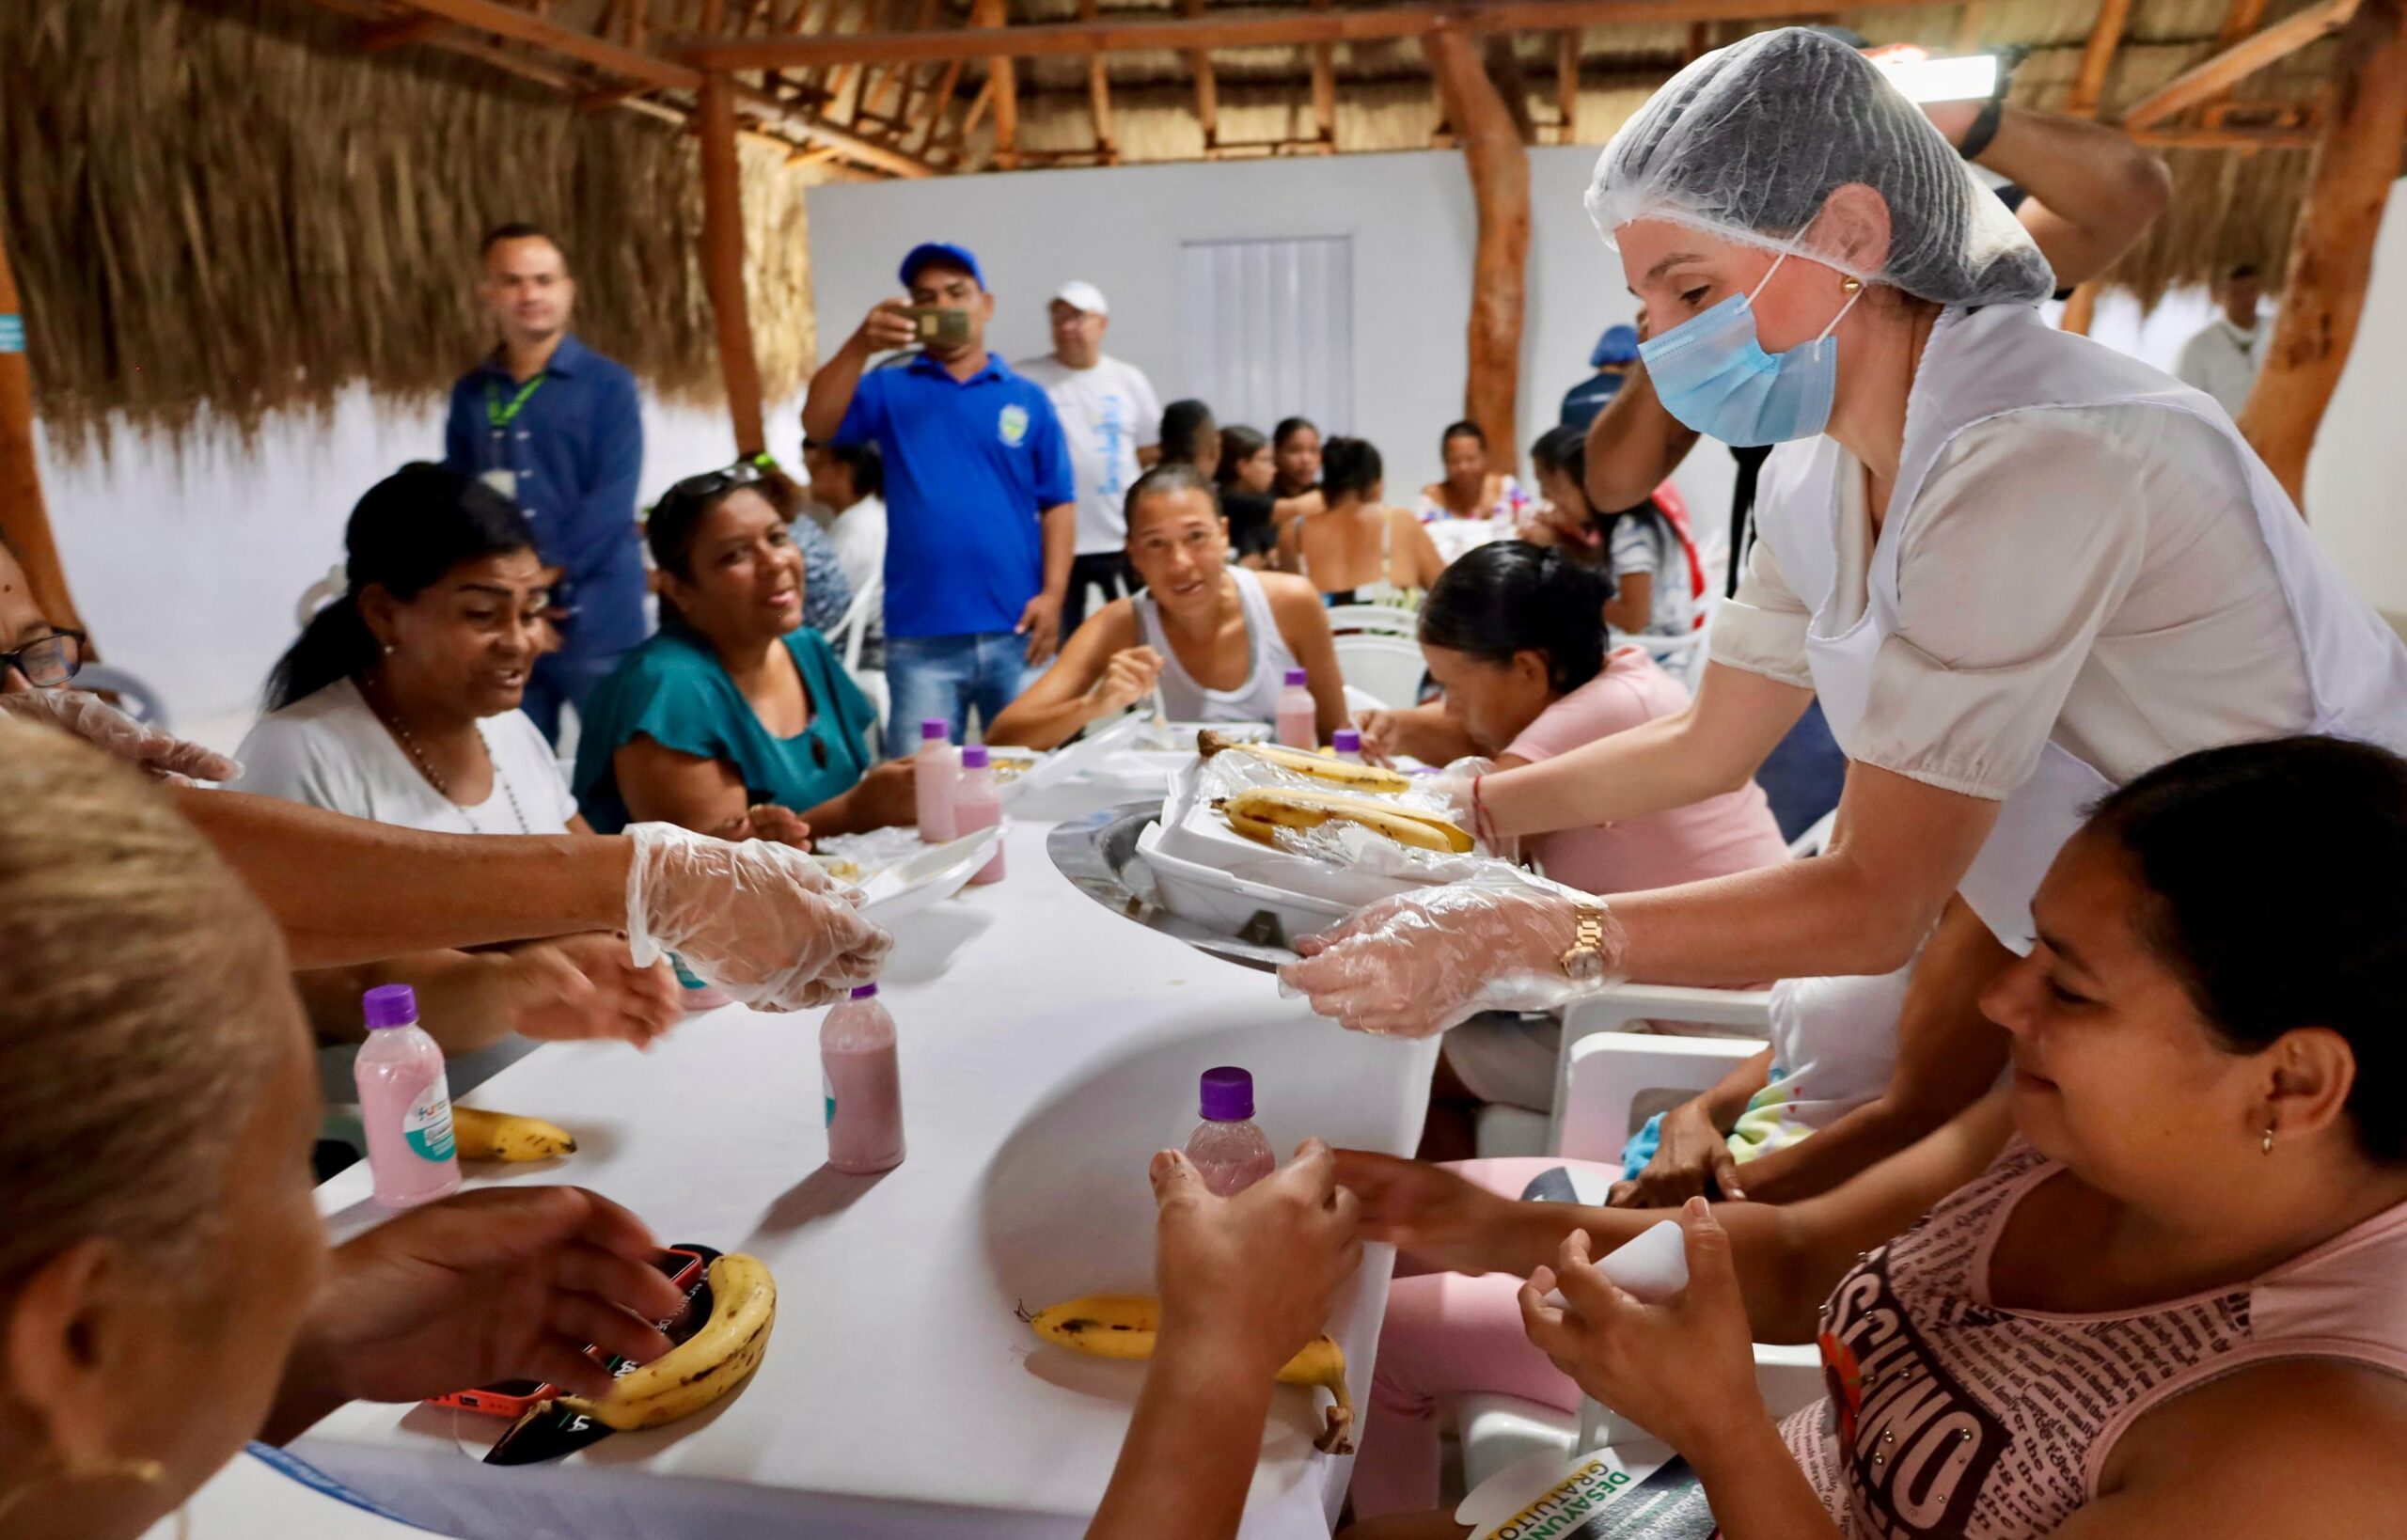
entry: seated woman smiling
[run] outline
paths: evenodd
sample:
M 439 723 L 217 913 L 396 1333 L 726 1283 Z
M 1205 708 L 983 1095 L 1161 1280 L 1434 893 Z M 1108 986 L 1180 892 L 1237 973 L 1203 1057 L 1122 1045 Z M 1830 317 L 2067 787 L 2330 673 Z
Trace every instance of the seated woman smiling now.
M 1342 682 L 1325 607 L 1309 584 L 1299 578 L 1230 566 L 1228 531 L 1208 481 L 1197 467 L 1182 464 L 1158 466 L 1134 482 L 1126 498 L 1127 558 L 1146 586 L 1138 594 L 1107 605 L 1076 632 L 1047 671 L 996 719 L 985 734 L 989 744 L 1052 749 L 1090 724 L 1136 704 L 1159 684 L 1168 717 L 1180 722 L 1269 722 L 1288 668 L 1304 668 L 1316 706 L 1318 736 L 1325 742 L 1346 721 Z
M 663 609 L 661 632 L 630 653 L 590 699 L 577 753 L 574 786 L 596 828 L 608 834 L 637 821 L 663 821 L 722 837 L 768 837 L 789 841 L 910 823 L 917 817 L 909 761 L 877 764 L 871 749 L 876 713 L 819 633 L 802 628 L 805 586 L 802 556 L 757 466 L 742 464 L 676 482 L 652 511 L 645 526 Z

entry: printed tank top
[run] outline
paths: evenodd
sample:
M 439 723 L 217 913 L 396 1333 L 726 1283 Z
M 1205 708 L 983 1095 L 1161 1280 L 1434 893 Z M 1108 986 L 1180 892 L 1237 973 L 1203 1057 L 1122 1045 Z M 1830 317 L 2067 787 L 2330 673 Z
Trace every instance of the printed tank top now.
M 2396 1206 L 2243 1285 L 2128 1312 L 2074 1315 L 2000 1309 L 1990 1302 L 1990 1255 L 2018 1202 L 2061 1168 L 2018 1138 L 1985 1174 L 1948 1198 L 1907 1234 L 1864 1258 L 1839 1284 L 1823 1309 L 1820 1344 L 1831 1395 L 1784 1422 L 1784 1438 L 1849 1540 L 2023 1540 L 2051 1533 L 2095 1497 L 2101 1472 L 2120 1435 L 2147 1411 L 2201 1384 L 2261 1361 L 2291 1358 L 2343 1359 L 2407 1376 L 2407 1203 Z

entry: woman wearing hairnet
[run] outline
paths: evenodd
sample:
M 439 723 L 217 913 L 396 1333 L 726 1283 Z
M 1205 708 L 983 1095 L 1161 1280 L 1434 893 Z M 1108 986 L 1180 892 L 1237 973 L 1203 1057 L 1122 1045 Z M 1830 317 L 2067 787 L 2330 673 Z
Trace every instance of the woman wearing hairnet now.
M 2309 731 L 2349 734 L 2407 750 L 2407 650 L 2320 554 L 2285 495 L 2213 401 L 2138 362 L 2046 325 L 2035 309 L 2053 277 L 2022 228 L 1878 69 L 1836 39 L 1791 27 L 1704 55 L 1658 92 L 1606 147 L 1586 203 L 1657 328 L 1642 354 L 1663 404 L 1687 426 L 1735 446 L 1779 444 L 1763 473 L 1759 540 L 1736 600 L 1715 615 L 1706 676 L 1689 711 L 1546 762 L 1470 779 L 1463 812 L 1490 840 L 1644 816 L 1740 785 L 1817 696 L 1849 763 L 1833 843 L 1822 858 L 1602 902 L 1525 882 L 1455 885 L 1381 903 L 1313 941 L 1284 974 L 1322 1013 L 1358 1029 L 1422 1036 L 1487 1008 L 1548 1009 L 1623 977 L 1700 985 L 1895 969 L 1906 961 L 1956 891 L 2009 948 L 2032 948 L 2031 893 L 2086 808 L 2115 784 L 2201 746 Z

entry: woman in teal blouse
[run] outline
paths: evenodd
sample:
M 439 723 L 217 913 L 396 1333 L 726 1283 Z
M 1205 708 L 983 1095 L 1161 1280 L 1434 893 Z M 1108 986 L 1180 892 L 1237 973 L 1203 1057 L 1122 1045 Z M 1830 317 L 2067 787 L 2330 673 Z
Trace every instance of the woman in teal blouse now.
M 792 541 L 777 481 L 748 463 L 679 481 L 654 507 L 645 527 L 662 598 L 662 631 L 630 653 L 590 699 L 581 729 L 574 787 L 593 827 L 606 834 L 637 821 L 664 821 L 725 837 L 798 840 L 913 822 L 916 806 L 909 761 L 876 763 L 868 746 L 875 734 L 874 710 L 819 632 L 801 628 L 804 599 L 803 558 Z

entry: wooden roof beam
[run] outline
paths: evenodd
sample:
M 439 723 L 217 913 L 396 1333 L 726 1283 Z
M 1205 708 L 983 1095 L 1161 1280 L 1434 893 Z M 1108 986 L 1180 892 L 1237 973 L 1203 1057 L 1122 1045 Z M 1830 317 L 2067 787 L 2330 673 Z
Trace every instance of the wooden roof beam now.
M 1098 54 L 1089 60 L 1088 81 L 1091 111 L 1097 152 L 1105 165 L 1117 165 L 1119 160 L 1114 118 L 1110 100 L 1109 75 L 1104 57 Z M 1097 0 L 1080 0 L 1080 17 L 1089 22 L 1095 20 L 1098 8 Z
M 960 30 L 941 33 L 883 32 L 841 37 L 755 40 L 698 38 L 684 39 L 675 56 L 700 69 L 746 71 L 857 61 L 1054 56 L 1151 50 L 1177 51 L 1361 41 L 1421 36 L 1442 24 L 1471 33 L 1713 21 L 1776 22 L 1826 15 L 1826 0 L 1427 0 L 1376 8 L 1266 15 L 1213 12 L 1168 21 L 1113 19 L 1015 25 L 1000 45 Z M 1887 10 L 1923 9 L 1958 0 L 1896 0 Z M 452 6 L 468 0 L 439 0 Z
M 1202 130 L 1205 155 L 1209 157 L 1218 144 L 1217 81 L 1209 49 L 1197 46 L 1188 55 L 1194 81 L 1197 117 Z M 1204 18 L 1204 0 L 1179 0 L 1182 14 L 1193 22 Z
M 1311 90 L 1315 132 L 1321 153 L 1334 153 L 1336 146 L 1336 88 L 1334 73 L 1334 43 L 1323 41 L 1312 44 Z M 1332 0 L 1311 0 L 1314 12 L 1325 13 L 1332 9 Z
M 1017 134 L 1018 103 L 1015 68 L 1008 53 L 987 53 L 988 70 L 986 99 L 995 118 L 996 134 L 993 157 L 996 165 L 1006 171 L 1018 168 Z M 1009 27 L 1007 0 L 975 0 L 971 15 L 972 30 L 1001 32 Z M 964 133 L 965 142 L 969 129 L 966 123 Z
M 2069 116 L 2095 118 L 2101 100 L 2105 82 L 2128 22 L 2132 0 L 2103 0 L 2089 35 L 2074 84 L 2064 107 Z
M 1557 143 L 1566 145 L 1576 143 L 1577 109 L 1583 37 L 1580 29 L 1567 28 L 1557 34 L 1556 74 L 1557 109 L 1560 121 Z
M 2224 50 L 2148 95 L 2123 114 L 2122 123 L 2128 129 L 2145 128 L 2217 96 L 2242 79 L 2348 25 L 2358 10 L 2359 0 L 2322 0 Z
M 494 0 L 392 0 L 413 13 L 439 18 L 477 30 L 526 42 L 614 74 L 659 87 L 699 91 L 704 79 L 700 69 L 632 49 Z
M 756 89 L 736 85 L 732 89 L 733 100 L 747 112 L 755 113 L 784 133 L 815 145 L 837 150 L 846 159 L 863 166 L 905 179 L 924 179 L 936 174 L 932 165 L 922 158 L 803 113 Z
M 931 154 L 936 133 L 952 104 L 967 62 L 964 58 L 953 58 L 947 62 L 936 87 L 928 99 L 927 115 L 919 134 L 920 152 L 923 156 Z

